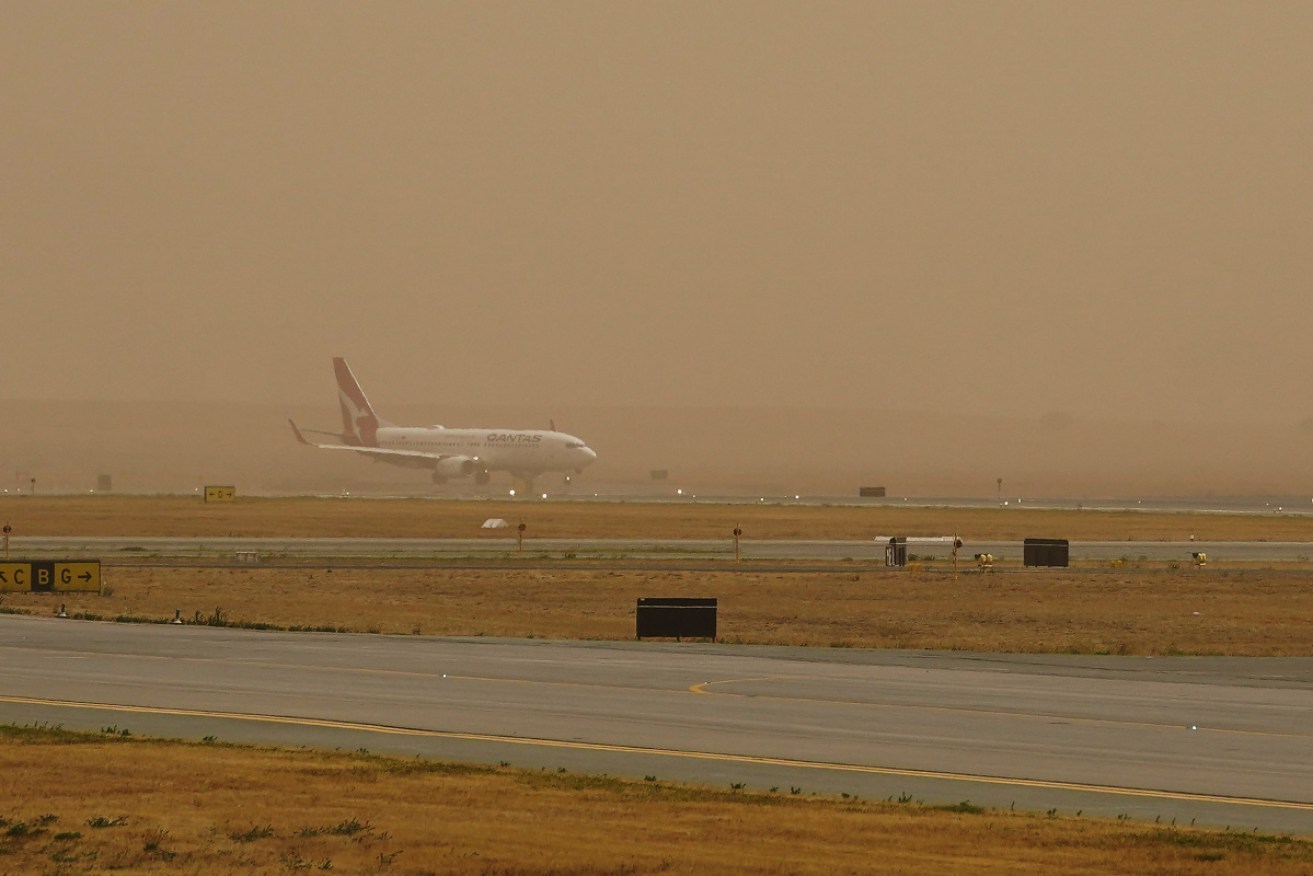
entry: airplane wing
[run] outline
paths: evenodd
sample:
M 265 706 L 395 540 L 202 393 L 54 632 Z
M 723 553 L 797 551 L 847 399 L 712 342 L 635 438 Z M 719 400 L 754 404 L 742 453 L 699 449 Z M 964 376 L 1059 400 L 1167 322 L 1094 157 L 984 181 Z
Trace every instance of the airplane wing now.
M 296 425 L 294 421 L 289 416 L 289 423 L 298 442 L 306 445 L 310 445 L 310 442 L 306 440 L 300 429 Z
M 355 452 L 382 459 L 390 459 L 400 462 L 408 460 L 440 460 L 449 458 L 452 454 L 433 453 L 422 451 L 401 450 L 340 444 L 321 444 L 308 441 L 299 427 L 289 417 L 289 422 L 296 438 L 300 443 L 320 449 L 338 450 Z M 318 434 L 336 434 L 338 433 L 320 432 Z M 305 430 L 311 433 L 315 430 Z
M 293 425 L 295 431 L 305 435 L 323 435 L 336 438 L 340 442 L 346 442 L 351 436 L 336 431 L 312 429 L 308 428 L 302 429 Z
M 324 444 L 310 444 L 319 449 L 324 449 L 348 451 L 383 458 L 426 460 L 439 460 L 450 458 L 451 454 L 443 454 L 418 451 L 395 450 L 382 448 Z

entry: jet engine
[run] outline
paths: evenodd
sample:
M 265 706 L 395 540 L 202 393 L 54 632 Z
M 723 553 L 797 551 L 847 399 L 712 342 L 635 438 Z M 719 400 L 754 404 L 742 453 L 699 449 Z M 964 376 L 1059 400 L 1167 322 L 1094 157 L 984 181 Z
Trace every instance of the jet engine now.
M 468 476 L 474 472 L 477 464 L 473 458 L 462 456 L 452 456 L 437 460 L 433 468 L 433 479 L 435 483 L 440 483 L 449 478 Z

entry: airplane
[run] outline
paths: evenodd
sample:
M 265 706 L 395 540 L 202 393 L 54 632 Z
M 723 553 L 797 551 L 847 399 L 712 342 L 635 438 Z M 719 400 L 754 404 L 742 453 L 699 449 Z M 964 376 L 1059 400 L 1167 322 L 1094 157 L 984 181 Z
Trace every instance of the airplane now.
M 550 472 L 564 472 L 569 484 L 570 472 L 579 473 L 597 458 L 597 454 L 578 437 L 554 430 L 534 430 L 395 426 L 378 418 L 343 356 L 332 358 L 339 392 L 342 421 L 342 432 L 301 429 L 289 418 L 293 433 L 300 443 L 322 449 L 351 451 L 380 462 L 431 470 L 434 484 L 444 484 L 448 479 L 473 476 L 475 484 L 487 484 L 493 471 L 505 471 L 525 483 L 526 493 L 532 493 L 535 476 Z M 305 434 L 332 436 L 342 443 L 323 444 L 307 441 Z

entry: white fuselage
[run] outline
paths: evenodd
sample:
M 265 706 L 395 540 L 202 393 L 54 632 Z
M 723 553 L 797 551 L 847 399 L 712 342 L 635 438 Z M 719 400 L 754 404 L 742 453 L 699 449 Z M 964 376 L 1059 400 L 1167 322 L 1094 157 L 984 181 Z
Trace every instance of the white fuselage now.
M 377 447 L 389 450 L 417 452 L 448 458 L 467 458 L 473 462 L 475 471 L 507 471 L 520 476 L 529 476 L 552 471 L 578 471 L 596 460 L 596 453 L 577 437 L 557 431 L 459 428 L 382 426 L 376 430 Z
M 435 483 L 444 483 L 449 479 L 473 476 L 476 484 L 488 484 L 490 472 L 503 470 L 524 481 L 531 492 L 534 475 L 550 472 L 564 472 L 568 483 L 570 472 L 578 472 L 596 460 L 597 454 L 576 436 L 551 430 L 535 430 L 393 426 L 379 419 L 343 356 L 333 358 L 342 422 L 341 432 L 307 429 L 308 434 L 333 436 L 339 443 L 312 443 L 289 417 L 289 423 L 298 442 L 321 449 L 359 454 L 378 462 L 430 470 Z

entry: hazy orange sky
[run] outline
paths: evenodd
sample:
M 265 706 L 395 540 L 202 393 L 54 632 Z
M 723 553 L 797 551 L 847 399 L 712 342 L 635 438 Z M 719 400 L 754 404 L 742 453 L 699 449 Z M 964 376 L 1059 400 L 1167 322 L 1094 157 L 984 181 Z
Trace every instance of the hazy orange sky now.
M 377 404 L 804 405 L 1204 419 L 1299 419 L 1313 413 L 1313 305 L 1313 4 L 1296 2 L 490 2 L 9 2 L 0 4 L 0 317 L 4 399 L 248 400 L 266 404 L 332 404 L 330 355 L 347 355 Z

